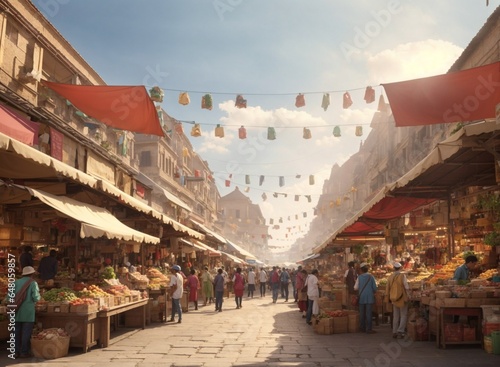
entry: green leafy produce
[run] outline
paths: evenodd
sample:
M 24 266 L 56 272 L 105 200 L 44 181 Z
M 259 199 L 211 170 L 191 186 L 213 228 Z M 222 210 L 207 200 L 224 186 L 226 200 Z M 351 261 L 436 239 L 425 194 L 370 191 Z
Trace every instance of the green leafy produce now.
M 45 301 L 50 302 L 57 302 L 72 301 L 77 299 L 78 298 L 73 290 L 68 288 L 54 288 L 42 294 L 42 297 Z
M 104 268 L 102 275 L 101 275 L 103 279 L 116 279 L 116 275 L 113 268 L 114 267 L 108 266 Z

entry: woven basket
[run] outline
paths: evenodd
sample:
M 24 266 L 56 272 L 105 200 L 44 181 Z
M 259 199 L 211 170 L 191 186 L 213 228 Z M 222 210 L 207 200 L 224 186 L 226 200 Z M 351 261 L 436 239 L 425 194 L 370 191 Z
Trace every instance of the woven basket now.
M 31 338 L 31 349 L 34 356 L 38 358 L 49 359 L 54 359 L 63 357 L 67 355 L 69 350 L 70 337 L 61 337 L 49 340 L 41 339 L 43 340 Z

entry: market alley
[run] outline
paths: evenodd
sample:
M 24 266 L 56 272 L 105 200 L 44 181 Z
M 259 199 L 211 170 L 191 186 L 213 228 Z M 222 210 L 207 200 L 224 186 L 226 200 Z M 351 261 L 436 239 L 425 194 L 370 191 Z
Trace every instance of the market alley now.
M 0 358 L 0 366 L 32 366 L 69 367 L 118 366 L 123 367 L 178 366 L 223 367 L 228 366 L 297 366 L 301 367 L 350 366 L 408 366 L 498 366 L 499 357 L 485 352 L 479 347 L 469 347 L 438 349 L 435 342 L 417 342 L 393 339 L 389 325 L 380 323 L 375 329 L 377 334 L 354 333 L 327 335 L 318 335 L 305 322 L 293 301 L 286 303 L 281 297 L 275 305 L 268 295 L 264 298 L 243 299 L 242 309 L 236 309 L 233 298 L 224 299 L 223 312 L 215 312 L 213 305 L 202 307 L 197 311 L 191 311 L 183 316 L 183 324 L 171 323 L 152 323 L 144 330 L 123 329 L 122 335 L 114 334 L 108 348 L 93 348 L 88 354 L 72 347 L 68 356 L 53 360 L 22 359 L 14 361 L 8 359 L 3 346 Z

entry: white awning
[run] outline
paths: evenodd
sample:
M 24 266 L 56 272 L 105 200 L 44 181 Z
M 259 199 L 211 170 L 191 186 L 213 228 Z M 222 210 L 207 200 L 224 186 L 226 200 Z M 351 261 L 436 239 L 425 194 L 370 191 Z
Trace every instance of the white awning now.
M 226 256 L 233 261 L 238 264 L 245 264 L 245 262 L 244 260 L 237 257 L 231 254 L 224 252 L 220 252 L 223 253 L 221 254 Z
M 178 206 L 190 212 L 192 212 L 192 208 L 178 197 L 171 193 L 166 189 L 162 187 L 155 182 L 150 178 L 142 173 L 137 174 L 137 180 L 149 186 L 152 186 L 153 188 L 162 192 L 166 198 L 168 200 Z
M 247 259 L 251 259 L 255 260 L 257 259 L 254 255 L 240 247 L 234 243 L 228 240 L 227 239 L 227 244 L 229 244 L 235 250 L 245 257 Z
M 81 222 L 80 238 L 91 237 L 97 238 L 103 236 L 109 238 L 115 238 L 129 241 L 144 242 L 156 244 L 160 243 L 160 239 L 156 237 L 140 232 L 127 226 L 121 222 L 108 211 L 102 208 L 89 204 L 83 203 L 67 197 L 53 195 L 45 192 L 27 187 L 24 187 L 31 195 L 36 197 L 45 204 L 50 206 L 60 212 L 80 222 Z
M 209 229 L 204 225 L 192 219 L 190 219 L 191 222 L 198 227 L 208 235 L 215 238 L 217 240 L 221 242 L 222 244 L 226 244 L 226 239 L 222 236 Z

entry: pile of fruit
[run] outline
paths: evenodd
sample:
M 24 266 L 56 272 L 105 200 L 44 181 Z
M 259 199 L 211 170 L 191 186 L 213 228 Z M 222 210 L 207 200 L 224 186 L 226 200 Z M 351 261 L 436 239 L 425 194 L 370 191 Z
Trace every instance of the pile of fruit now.
M 495 269 L 489 269 L 482 273 L 478 276 L 478 279 L 487 279 L 491 278 L 496 275 L 498 275 L 498 271 Z
M 326 318 L 343 317 L 348 316 L 348 313 L 342 310 L 337 310 L 333 311 L 325 311 L 321 312 L 318 316 L 318 319 Z
M 114 267 L 108 266 L 106 267 L 105 267 L 101 275 L 102 278 L 105 279 L 116 279 L 116 275 L 113 268 Z
M 84 298 L 92 298 L 107 297 L 110 295 L 98 286 L 96 285 L 90 285 L 86 288 L 85 288 L 78 292 L 79 297 Z
M 106 290 L 107 293 L 116 296 L 131 296 L 130 289 L 125 285 L 119 284 L 121 285 L 117 285 L 109 286 Z
M 73 290 L 68 288 L 54 288 L 42 294 L 42 297 L 45 301 L 50 302 L 66 302 L 64 301 L 70 302 L 78 298 Z
M 156 268 L 152 268 L 147 271 L 147 276 L 149 279 L 149 283 L 148 288 L 152 289 L 153 290 L 158 290 L 163 287 L 167 287 L 169 283 L 169 277 L 166 276 L 157 269 Z
M 50 328 L 48 329 L 42 330 L 39 332 L 33 335 L 32 338 L 40 340 L 51 340 L 61 338 L 66 338 L 70 336 L 63 330 L 65 329 L 57 328 Z

